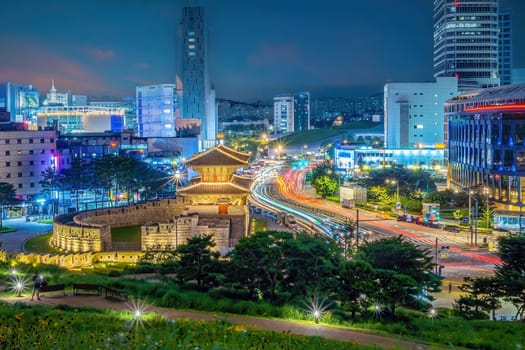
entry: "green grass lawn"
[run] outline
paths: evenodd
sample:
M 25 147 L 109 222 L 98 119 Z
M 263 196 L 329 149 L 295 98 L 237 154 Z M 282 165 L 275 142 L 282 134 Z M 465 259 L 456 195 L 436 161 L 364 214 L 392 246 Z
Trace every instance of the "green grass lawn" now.
M 116 227 L 111 229 L 112 241 L 115 242 L 141 242 L 141 227 L 139 224 L 138 226 Z
M 253 232 L 259 232 L 266 231 L 268 226 L 266 221 L 261 220 L 257 219 L 252 219 L 251 223 L 253 228 Z
M 0 228 L 0 233 L 7 233 L 16 231 L 16 228 L 8 226 L 3 225 L 1 229 Z
M 32 238 L 28 240 L 25 244 L 25 249 L 32 252 L 44 254 L 60 254 L 64 252 L 52 247 L 49 242 L 53 233 L 49 233 L 43 234 Z
M 372 348 L 316 337 L 293 335 L 286 332 L 275 332 L 258 330 L 220 320 L 211 322 L 179 319 L 171 321 L 147 312 L 138 319 L 134 318 L 133 310 L 119 312 L 98 310 L 91 308 L 74 308 L 62 305 L 54 309 L 38 306 L 0 304 L 0 348 L 5 349 L 269 349 L 344 349 L 363 350 Z
M 319 129 L 309 130 L 284 137 L 278 141 L 291 146 L 307 144 L 317 142 L 327 138 L 347 133 L 351 130 L 358 129 L 365 129 L 374 127 L 375 125 L 370 123 L 363 122 L 359 123 L 346 124 L 340 127 L 334 127 Z

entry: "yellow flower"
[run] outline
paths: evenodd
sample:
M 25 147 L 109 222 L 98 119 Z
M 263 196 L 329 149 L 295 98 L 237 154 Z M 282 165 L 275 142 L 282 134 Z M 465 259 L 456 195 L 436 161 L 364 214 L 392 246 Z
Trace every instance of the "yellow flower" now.
M 24 315 L 24 313 L 22 312 L 15 315 L 15 317 L 16 319 L 21 320 L 23 319 Z

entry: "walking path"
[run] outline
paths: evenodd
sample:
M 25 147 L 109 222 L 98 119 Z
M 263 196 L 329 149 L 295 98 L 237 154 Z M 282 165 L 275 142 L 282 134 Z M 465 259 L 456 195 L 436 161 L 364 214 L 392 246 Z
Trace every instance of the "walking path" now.
M 279 332 L 287 332 L 298 335 L 315 336 L 363 345 L 376 346 L 386 349 L 419 350 L 440 349 L 447 349 L 447 347 L 438 347 L 400 339 L 372 334 L 362 331 L 358 331 L 341 328 L 324 326 L 315 324 L 306 324 L 297 322 L 236 315 L 227 315 L 193 311 L 184 311 L 147 305 L 144 312 L 152 312 L 162 315 L 168 319 L 177 319 L 181 318 L 206 321 L 223 320 L 236 324 L 240 324 L 264 330 Z M 79 307 L 87 306 L 104 309 L 121 310 L 132 310 L 133 301 L 129 302 L 122 302 L 110 300 L 100 296 L 70 295 L 65 296 L 59 295 L 41 296 L 41 300 L 30 301 L 30 296 L 5 298 L 1 298 L 0 301 L 11 303 L 21 302 L 33 305 L 42 305 L 52 307 L 62 304 Z

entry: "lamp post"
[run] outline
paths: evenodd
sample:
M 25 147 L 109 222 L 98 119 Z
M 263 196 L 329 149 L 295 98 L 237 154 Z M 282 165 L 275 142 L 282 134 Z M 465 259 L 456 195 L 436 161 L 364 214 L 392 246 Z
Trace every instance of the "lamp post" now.
M 468 195 L 469 207 L 469 220 L 471 236 L 471 240 L 470 238 L 471 243 L 477 244 L 477 238 L 478 228 L 477 224 L 478 224 L 477 220 L 478 216 L 478 199 L 472 195 L 474 192 L 469 189 L 468 192 L 464 189 L 461 187 L 459 187 L 459 190 Z M 473 213 L 472 208 L 472 199 L 476 200 L 475 201 L 475 210 Z M 474 231 L 472 225 L 472 224 L 474 220 L 474 213 L 476 219 L 474 225 Z

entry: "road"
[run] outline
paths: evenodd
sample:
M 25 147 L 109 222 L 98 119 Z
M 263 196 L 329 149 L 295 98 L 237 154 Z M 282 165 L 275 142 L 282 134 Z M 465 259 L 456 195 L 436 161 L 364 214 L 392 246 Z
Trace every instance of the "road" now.
M 3 219 L 3 224 L 6 226 L 16 227 L 16 231 L 8 233 L 0 233 L 0 241 L 2 244 L 2 249 L 8 252 L 23 252 L 25 241 L 34 236 L 52 231 L 53 224 L 42 224 L 35 222 L 26 222 L 25 217 L 19 217 L 21 218 L 7 219 Z
M 465 233 L 450 233 L 442 230 L 384 218 L 377 214 L 359 209 L 359 227 L 371 232 L 371 236 L 377 238 L 401 235 L 423 248 L 429 249 L 432 253 L 438 252 L 438 266 L 442 266 L 443 286 L 443 292 L 433 295 L 437 299 L 432 303 L 437 307 L 446 307 L 451 308 L 454 301 L 461 294 L 457 287 L 462 284 L 465 277 L 493 276 L 495 265 L 501 262 L 499 258 L 490 252 L 473 247 L 469 243 L 469 235 Z M 272 201 L 280 204 L 281 210 L 285 210 L 282 206 L 289 206 L 295 211 L 299 210 L 312 217 L 311 222 L 330 226 L 332 222 L 344 218 L 356 219 L 356 210 L 342 208 L 339 204 L 317 198 L 304 191 L 304 171 L 290 171 L 282 172 L 280 176 L 270 176 L 270 174 L 263 174 L 259 179 L 259 184 L 253 190 L 253 196 L 260 198 L 267 197 L 268 204 Z M 502 316 L 509 320 L 515 314 L 515 307 L 505 302 L 498 312 L 498 319 Z M 447 293 L 449 282 L 451 286 L 451 294 Z M 333 230 L 326 234 L 336 236 Z M 328 211 L 332 215 L 324 216 Z M 327 231 L 322 228 L 321 232 Z M 436 238 L 438 243 L 436 248 Z

